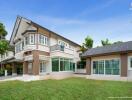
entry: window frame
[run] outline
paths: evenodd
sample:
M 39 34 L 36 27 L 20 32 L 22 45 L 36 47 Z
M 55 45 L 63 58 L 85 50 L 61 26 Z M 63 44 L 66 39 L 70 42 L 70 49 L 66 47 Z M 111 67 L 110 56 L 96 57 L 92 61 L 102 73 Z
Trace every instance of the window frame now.
M 41 61 L 39 65 L 39 72 L 42 73 L 46 73 L 46 62 L 45 61 Z M 41 65 L 42 63 L 42 67 Z
M 128 59 L 128 70 L 132 70 L 132 68 L 130 64 L 132 64 L 130 62 L 132 58 L 132 56 L 129 56 Z
M 20 41 L 16 43 L 15 46 L 15 53 L 17 53 L 23 50 L 22 47 L 22 41 Z
M 58 59 L 58 65 L 59 65 L 58 67 L 58 70 L 57 71 L 53 71 L 53 66 L 52 66 L 52 72 L 74 72 L 75 71 L 75 63 L 74 60 L 70 58 L 65 58 L 65 57 L 53 57 L 52 59 Z M 63 70 L 61 70 L 60 66 L 61 67 L 60 64 L 61 62 L 63 62 L 63 68 L 62 68 Z M 65 64 L 66 62 L 65 61 L 68 61 L 68 67 L 66 67 L 66 64 Z M 68 70 L 66 69 L 65 68 L 68 68 Z M 70 65 L 73 64 L 73 65 Z M 53 63 L 51 62 L 51 63 Z M 53 61 L 53 60 L 52 61 Z M 72 66 L 72 67 L 71 66 Z M 64 69 L 63 68 L 64 68 Z
M 48 37 L 42 34 L 39 34 L 38 37 L 38 43 L 41 45 L 48 46 L 49 45 L 48 41 L 49 43 L 48 38 Z
M 107 75 L 113 76 L 111 75 L 115 76 L 119 76 L 121 73 L 121 62 L 120 58 L 109 58 L 105 59 L 96 59 L 91 60 L 91 65 L 92 63 L 91 68 L 92 66 L 91 70 L 91 74 L 96 75 L 105 75 L 109 76 Z M 105 67 L 106 69 L 105 64 L 106 60 L 119 60 L 119 75 L 107 74 L 106 75 Z M 104 74 L 94 74 L 93 71 L 93 62 L 96 61 L 102 61 L 103 60 L 104 62 Z
M 29 36 L 29 44 L 35 44 L 35 34 L 30 33 Z

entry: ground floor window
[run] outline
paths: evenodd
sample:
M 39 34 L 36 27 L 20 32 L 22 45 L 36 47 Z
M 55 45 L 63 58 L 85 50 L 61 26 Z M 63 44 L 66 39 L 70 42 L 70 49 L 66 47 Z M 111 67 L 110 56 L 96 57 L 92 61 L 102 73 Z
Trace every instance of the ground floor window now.
M 132 70 L 132 57 L 128 57 L 128 69 L 131 70 Z
M 46 64 L 43 60 L 41 63 L 40 61 L 40 73 L 46 72 Z
M 119 59 L 114 59 L 110 60 L 105 60 L 93 61 L 93 74 L 100 74 L 113 75 L 119 75 L 120 68 L 119 67 Z
M 110 75 L 108 74 L 113 75 L 119 75 L 119 60 L 106 60 L 105 63 L 105 74 L 107 74 Z
M 59 58 L 52 58 L 52 71 L 59 71 Z
M 56 57 L 58 58 L 52 58 L 52 71 L 74 71 L 75 67 L 75 64 L 72 59 L 64 58 Z
M 93 64 L 93 74 L 104 74 L 104 61 L 94 61 Z

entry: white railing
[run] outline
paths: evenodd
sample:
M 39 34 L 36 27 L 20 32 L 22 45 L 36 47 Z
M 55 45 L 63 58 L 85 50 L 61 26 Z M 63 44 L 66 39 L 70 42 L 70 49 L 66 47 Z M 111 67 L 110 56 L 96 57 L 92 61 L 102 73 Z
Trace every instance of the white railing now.
M 53 52 L 58 51 L 70 54 L 74 54 L 74 50 L 73 50 L 69 48 L 65 48 L 64 46 L 56 45 L 58 44 L 55 45 L 50 47 L 50 51 Z

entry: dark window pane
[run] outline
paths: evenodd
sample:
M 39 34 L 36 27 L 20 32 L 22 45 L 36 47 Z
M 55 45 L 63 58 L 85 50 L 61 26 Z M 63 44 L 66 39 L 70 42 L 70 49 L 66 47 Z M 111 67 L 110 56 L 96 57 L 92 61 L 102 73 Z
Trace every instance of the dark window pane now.
M 52 71 L 59 71 L 59 59 L 57 58 L 52 58 Z

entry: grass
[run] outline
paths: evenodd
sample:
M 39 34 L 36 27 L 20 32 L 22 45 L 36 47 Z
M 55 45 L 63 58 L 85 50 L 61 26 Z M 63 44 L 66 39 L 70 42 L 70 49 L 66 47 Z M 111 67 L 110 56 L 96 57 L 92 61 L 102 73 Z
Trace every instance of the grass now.
M 27 82 L 15 81 L 1 82 L 0 85 L 0 100 L 108 100 L 106 99 L 110 100 L 111 99 L 107 97 L 114 97 L 112 96 L 119 97 L 124 97 L 129 96 L 127 97 L 132 97 L 132 82 L 128 82 L 112 81 L 93 80 L 90 80 L 82 78 L 67 78 L 69 79 L 59 80 L 47 80 L 39 81 Z M 112 99 L 115 100 L 119 100 L 117 99 Z M 129 99 L 124 99 L 127 100 Z

